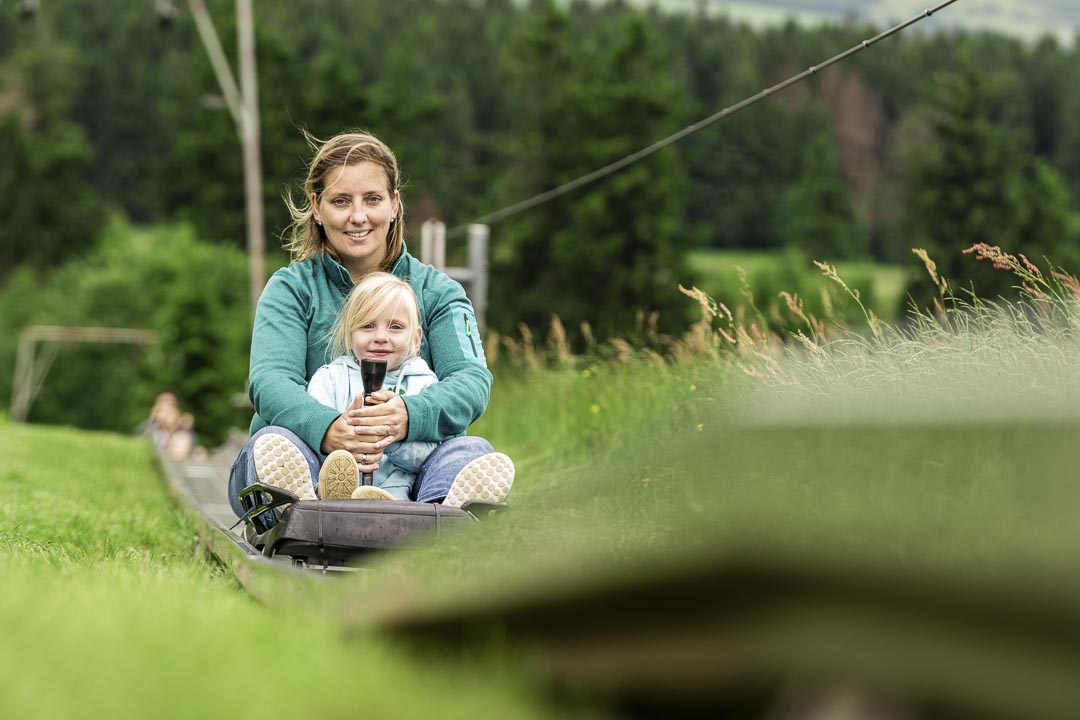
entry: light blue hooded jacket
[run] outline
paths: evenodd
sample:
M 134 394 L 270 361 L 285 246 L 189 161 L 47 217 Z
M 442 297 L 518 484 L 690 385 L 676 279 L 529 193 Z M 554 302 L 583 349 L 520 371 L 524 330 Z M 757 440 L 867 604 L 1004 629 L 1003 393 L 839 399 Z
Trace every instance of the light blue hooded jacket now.
M 427 441 L 399 441 L 387 446 L 383 452 L 383 458 L 373 476 L 373 484 L 390 492 L 399 500 L 407 499 L 419 469 L 438 443 Z M 359 363 L 350 355 L 340 357 L 316 371 L 308 385 L 308 393 L 320 403 L 341 413 L 351 406 L 356 395 L 363 393 L 363 382 Z M 387 372 L 382 389 L 393 391 L 404 398 L 417 395 L 424 389 L 438 382 L 438 378 L 422 358 L 415 357 L 408 360 L 395 370 Z

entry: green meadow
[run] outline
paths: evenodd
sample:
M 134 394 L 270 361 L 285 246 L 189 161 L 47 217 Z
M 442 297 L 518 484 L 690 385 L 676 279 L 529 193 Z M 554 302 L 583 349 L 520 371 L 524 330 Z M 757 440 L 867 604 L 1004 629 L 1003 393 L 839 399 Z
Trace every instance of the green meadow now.
M 810 258 L 794 251 L 698 250 L 689 254 L 689 266 L 695 274 L 699 287 L 715 300 L 726 303 L 734 312 L 747 305 L 743 287 L 752 291 L 754 301 L 767 317 L 780 317 L 784 304 L 780 291 L 800 295 L 819 315 L 826 314 L 825 296 L 834 307 L 833 311 L 842 316 L 854 306 L 847 297 L 814 266 L 813 260 L 825 261 L 829 258 Z M 884 320 L 894 322 L 901 318 L 906 310 L 905 288 L 913 273 L 921 270 L 915 263 L 904 266 L 867 261 L 839 261 L 835 267 L 849 285 L 859 291 L 863 302 Z M 845 316 L 844 322 L 856 321 L 861 312 Z M 746 274 L 745 287 L 740 278 L 740 271 Z
M 749 634 L 772 649 L 731 657 L 730 676 L 804 677 L 809 668 L 881 684 L 896 694 L 982 716 L 1071 717 L 1080 706 L 1073 682 L 1080 656 L 1068 643 L 1080 609 L 1080 488 L 1074 480 L 1080 461 L 1080 370 L 1077 366 L 1080 295 L 1074 279 L 1029 279 L 1040 293 L 1014 305 L 966 304 L 957 297 L 901 326 L 881 323 L 872 332 L 815 334 L 809 323 L 797 340 L 736 322 L 702 298 L 703 322 L 663 353 L 633 349 L 612 358 L 561 357 L 553 350 L 529 367 L 506 360 L 498 369 L 490 410 L 473 428 L 515 459 L 518 469 L 509 512 L 476 529 L 381 558 L 365 573 L 312 586 L 310 601 L 270 608 L 256 604 L 218 567 L 192 556 L 192 521 L 166 497 L 150 448 L 139 439 L 50 427 L 0 424 L 0 534 L 5 590 L 0 596 L 1 663 L 7 680 L 0 704 L 4 717 L 162 717 L 351 716 L 360 710 L 375 717 L 528 717 L 605 716 L 603 696 L 555 705 L 536 678 L 514 664 L 514 636 L 462 653 L 420 653 L 379 629 L 384 620 L 524 600 L 536 602 L 719 557 L 831 579 L 838 605 L 789 626 L 758 619 Z M 840 610 L 846 587 L 882 600 L 857 620 Z M 942 607 L 964 618 L 965 633 L 918 622 Z M 741 590 L 734 581 L 706 598 L 723 615 Z M 908 603 L 916 612 L 901 625 L 892 614 Z M 986 636 L 978 618 L 1006 618 Z M 1041 623 L 1063 628 L 1051 643 Z
M 192 551 L 193 524 L 167 497 L 149 445 L 140 439 L 65 429 L 0 424 L 0 492 L 0 569 L 5 579 L 0 598 L 0 663 L 6 682 L 0 696 L 0 716 L 15 718 L 166 718 L 353 717 L 360 713 L 382 718 L 443 717 L 550 717 L 518 677 L 489 668 L 416 661 L 383 639 L 367 634 L 346 641 L 331 617 L 313 607 L 278 613 L 254 602 L 217 566 L 196 560 Z

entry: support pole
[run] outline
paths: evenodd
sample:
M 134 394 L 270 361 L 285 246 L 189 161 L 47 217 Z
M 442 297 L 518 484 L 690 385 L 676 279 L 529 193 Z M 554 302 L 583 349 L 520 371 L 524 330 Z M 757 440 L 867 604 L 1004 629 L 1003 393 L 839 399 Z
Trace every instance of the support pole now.
M 490 229 L 488 225 L 475 223 L 468 226 L 467 237 L 467 244 L 468 266 L 471 276 L 470 298 L 473 304 L 476 317 L 481 332 L 486 331 L 486 311 L 488 303 L 488 245 Z
M 242 147 L 249 270 L 250 300 L 253 318 L 257 302 L 265 283 L 265 225 L 262 195 L 261 137 L 258 106 L 258 93 L 252 0 L 236 0 L 237 31 L 240 79 L 238 86 L 203 0 L 188 0 L 200 39 L 209 58 L 221 91 L 234 122 Z
M 252 0 L 236 0 L 240 79 L 240 87 L 244 108 L 241 136 L 244 166 L 245 203 L 247 220 L 250 285 L 250 300 L 253 319 L 258 300 L 265 283 L 265 224 L 262 192 L 261 135 L 258 104 L 258 89 Z
M 430 218 L 421 225 L 421 261 L 443 271 L 446 266 L 446 252 L 445 248 L 446 236 L 446 227 L 445 223 Z
M 244 104 L 239 89 L 231 71 L 223 49 L 203 0 L 188 0 L 197 31 L 209 59 L 218 84 L 238 131 L 243 125 Z
M 421 261 L 437 268 L 464 285 L 468 296 L 473 306 L 479 328 L 483 332 L 486 328 L 486 312 L 488 305 L 488 252 L 490 229 L 488 225 L 475 223 L 468 226 L 467 245 L 467 263 L 465 267 L 449 267 L 446 263 L 446 244 L 447 232 L 445 223 L 430 218 L 421 225 Z
M 11 421 L 23 422 L 27 419 L 30 409 L 61 346 L 85 342 L 131 344 L 135 345 L 152 346 L 156 343 L 156 335 L 151 331 L 141 329 L 84 327 L 28 326 L 20 332 L 13 382 L 10 411 Z M 37 355 L 36 346 L 40 343 L 43 347 L 41 355 Z

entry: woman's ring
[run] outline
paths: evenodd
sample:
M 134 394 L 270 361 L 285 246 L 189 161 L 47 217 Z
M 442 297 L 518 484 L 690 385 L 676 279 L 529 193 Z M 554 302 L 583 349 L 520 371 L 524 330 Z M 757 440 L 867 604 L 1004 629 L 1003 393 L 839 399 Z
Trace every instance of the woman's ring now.
M 366 465 L 368 464 L 368 459 L 366 454 L 362 454 L 361 457 L 361 464 Z

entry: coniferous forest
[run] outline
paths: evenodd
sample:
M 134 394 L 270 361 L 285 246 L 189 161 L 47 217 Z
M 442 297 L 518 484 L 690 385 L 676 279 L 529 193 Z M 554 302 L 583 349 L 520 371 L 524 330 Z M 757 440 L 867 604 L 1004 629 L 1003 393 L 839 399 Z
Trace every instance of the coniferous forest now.
M 601 339 L 624 332 L 642 312 L 658 311 L 662 328 L 676 332 L 692 321 L 694 308 L 676 289 L 694 281 L 686 256 L 693 249 L 797 249 L 810 258 L 911 262 L 911 247 L 925 248 L 944 274 L 991 296 L 1010 292 L 1008 279 L 961 256 L 961 250 L 980 241 L 1080 269 L 1080 49 L 1048 38 L 1032 44 L 996 34 L 922 31 L 898 35 L 606 178 L 491 226 L 491 328 L 543 325 L 556 312 L 573 338 L 584 320 Z M 396 150 L 405 175 L 406 220 L 415 247 L 422 221 L 437 217 L 453 228 L 603 166 L 873 36 L 883 28 L 850 23 L 756 28 L 705 10 L 672 13 L 611 3 L 492 0 L 311 0 L 255 3 L 267 245 L 274 250 L 288 219 L 281 193 L 298 185 L 309 153 L 300 129 L 324 138 L 349 127 L 371 130 Z M 197 257 L 198 277 L 152 311 L 182 319 L 237 304 L 240 330 L 202 334 L 211 348 L 232 337 L 243 355 L 244 287 L 203 287 L 226 266 L 242 271 L 245 242 L 241 154 L 235 128 L 184 3 L 48 0 L 32 18 L 0 4 L 0 289 L 20 299 L 35 289 L 79 284 L 55 279 L 60 269 L 102 261 L 102 240 L 127 228 L 183 227 L 158 244 Z M 207 2 L 233 67 L 236 31 L 232 2 Z M 82 297 L 108 297 L 98 315 L 122 325 L 122 293 L 84 289 Z M 189 271 L 137 256 L 162 286 Z M 35 318 L 33 309 L 7 312 L 6 331 Z M 4 342 L 0 391 L 7 389 L 13 339 Z M 70 298 L 52 300 L 55 319 L 77 315 Z M 927 298 L 935 291 L 928 278 L 907 288 L 913 298 Z M 151 229 L 135 245 L 155 242 Z M 229 375 L 208 367 L 207 378 Z M 220 250 L 201 256 L 203 244 Z

